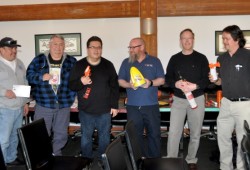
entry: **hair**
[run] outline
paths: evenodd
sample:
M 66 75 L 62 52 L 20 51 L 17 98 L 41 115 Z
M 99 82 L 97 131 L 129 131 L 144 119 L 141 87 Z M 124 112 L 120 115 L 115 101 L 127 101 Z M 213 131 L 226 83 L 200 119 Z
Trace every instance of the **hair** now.
M 101 46 L 103 45 L 101 38 L 100 38 L 97 36 L 93 36 L 91 37 L 87 40 L 87 44 L 86 42 L 87 47 L 87 49 L 92 41 L 96 41 L 100 42 Z
M 63 36 L 58 34 L 55 34 L 51 36 L 50 41 L 55 38 L 58 38 L 64 41 L 65 41 L 64 37 Z
M 180 39 L 182 35 L 184 32 L 190 32 L 192 35 L 194 39 L 195 35 L 191 29 L 189 28 L 187 28 L 183 30 L 180 32 Z
M 241 29 L 236 25 L 230 25 L 232 26 L 228 26 L 223 29 L 223 32 L 229 33 L 232 37 L 234 41 L 238 41 L 238 44 L 240 48 L 243 48 L 244 47 L 246 43 L 246 38 L 245 40 L 244 35 Z

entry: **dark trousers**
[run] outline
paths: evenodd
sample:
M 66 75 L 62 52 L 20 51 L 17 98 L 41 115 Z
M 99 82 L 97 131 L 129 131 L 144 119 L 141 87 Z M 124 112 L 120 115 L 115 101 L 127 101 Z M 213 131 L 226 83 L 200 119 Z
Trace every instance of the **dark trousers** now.
M 127 105 L 127 119 L 129 120 L 133 120 L 134 123 L 137 131 L 139 141 L 142 151 L 142 152 L 145 157 L 152 158 L 160 157 L 161 155 L 161 145 L 160 124 L 160 116 L 159 107 L 158 105 L 144 106 L 131 106 Z M 144 135 L 143 137 L 144 129 L 146 130 L 147 140 L 147 144 L 145 149 L 145 145 L 143 145 L 144 141 Z

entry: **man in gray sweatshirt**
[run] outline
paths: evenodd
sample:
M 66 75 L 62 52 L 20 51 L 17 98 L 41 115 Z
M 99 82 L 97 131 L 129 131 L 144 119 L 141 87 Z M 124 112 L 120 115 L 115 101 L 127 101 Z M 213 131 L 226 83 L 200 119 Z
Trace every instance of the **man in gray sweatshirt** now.
M 18 42 L 8 37 L 6 37 L 0 40 L 0 127 L 1 131 L 0 136 L 0 144 L 2 149 L 5 162 L 8 165 L 16 165 L 20 163 L 17 159 L 17 151 L 18 141 L 17 130 L 22 124 L 23 114 L 25 117 L 28 113 L 28 104 L 26 104 L 28 100 L 26 97 L 17 97 L 13 90 L 13 85 L 27 85 L 26 76 L 26 70 L 24 65 L 22 61 L 17 58 L 17 47 L 22 47 L 16 43 Z

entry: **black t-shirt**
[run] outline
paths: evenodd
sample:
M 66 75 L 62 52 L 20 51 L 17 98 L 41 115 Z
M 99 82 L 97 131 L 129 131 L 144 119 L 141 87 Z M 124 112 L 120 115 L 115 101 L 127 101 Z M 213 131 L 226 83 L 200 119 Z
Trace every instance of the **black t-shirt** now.
M 239 48 L 233 56 L 231 57 L 228 52 L 227 52 L 222 55 L 218 57 L 218 62 L 220 62 L 220 67 L 218 68 L 219 76 L 222 80 L 222 84 L 223 96 L 227 98 L 235 98 L 246 97 L 250 98 L 250 50 L 248 50 L 244 48 Z
M 118 108 L 119 92 L 119 87 L 117 74 L 115 69 L 112 63 L 103 57 L 98 65 L 90 65 L 87 61 L 85 57 L 76 63 L 71 72 L 69 86 L 70 89 L 77 91 L 78 101 L 78 109 L 86 112 L 92 114 L 98 114 L 109 113 L 111 108 Z M 90 67 L 92 84 L 87 85 L 83 85 L 80 79 L 84 74 L 84 72 L 88 65 Z M 89 94 L 87 98 L 84 97 L 86 92 Z

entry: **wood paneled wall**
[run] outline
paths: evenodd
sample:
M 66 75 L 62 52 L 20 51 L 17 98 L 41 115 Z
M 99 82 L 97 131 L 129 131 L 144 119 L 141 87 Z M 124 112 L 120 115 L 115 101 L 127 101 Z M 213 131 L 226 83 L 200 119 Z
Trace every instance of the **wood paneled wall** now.
M 0 6 L 0 21 L 11 21 L 34 20 L 43 20 L 72 19 L 115 18 L 139 17 L 139 0 L 130 0 L 125 1 L 121 0 L 119 1 L 95 2 L 67 3 L 57 4 L 47 4 L 25 5 Z M 250 0 L 158 0 L 157 8 L 157 12 L 159 17 L 168 16 L 194 16 L 217 15 L 243 15 L 250 14 Z
M 250 1 L 248 0 L 158 0 L 158 16 L 196 16 L 227 15 L 245 15 L 250 14 Z

